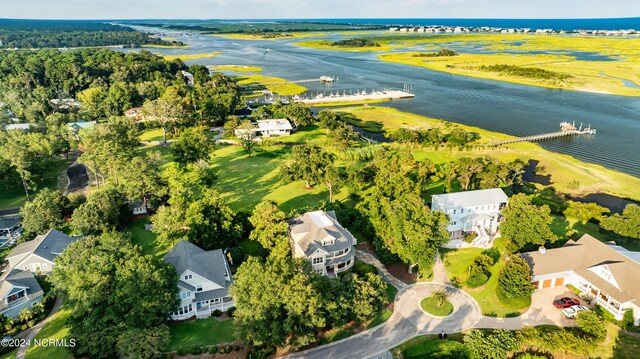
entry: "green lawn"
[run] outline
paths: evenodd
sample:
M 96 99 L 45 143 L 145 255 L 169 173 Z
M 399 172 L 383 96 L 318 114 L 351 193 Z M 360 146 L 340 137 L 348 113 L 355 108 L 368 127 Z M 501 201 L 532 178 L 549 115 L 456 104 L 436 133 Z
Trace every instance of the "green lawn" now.
M 37 188 L 36 190 L 30 190 L 30 195 L 32 198 L 36 195 L 38 191 L 37 189 L 47 188 L 55 189 L 59 187 L 58 178 L 74 160 L 65 159 L 61 158 L 56 160 L 50 170 L 41 178 L 38 173 L 34 173 L 34 179 Z M 8 188 L 2 187 L 0 189 L 0 209 L 15 208 L 22 206 L 26 200 L 25 193 L 21 182 L 17 182 L 15 185 Z
M 0 359 L 14 359 L 17 353 L 17 349 L 5 354 L 4 354 L 0 356 Z
M 426 335 L 413 338 L 391 350 L 392 354 L 399 356 L 401 353 L 405 359 L 432 358 L 455 358 L 459 356 L 455 355 L 461 350 L 464 350 L 464 344 L 461 343 L 462 338 L 462 334 L 448 334 L 448 340 L 440 340 L 437 335 Z
M 449 315 L 453 312 L 454 308 L 453 304 L 449 300 L 445 301 L 441 307 L 438 307 L 436 301 L 434 297 L 426 297 L 421 300 L 420 305 L 423 310 L 428 313 L 435 316 L 444 317 Z
M 145 254 L 150 254 L 160 258 L 164 256 L 172 247 L 169 245 L 164 245 L 156 241 L 156 236 L 153 232 L 145 230 L 144 225 L 150 223 L 147 218 L 140 218 L 132 222 L 127 229 L 131 236 L 132 243 L 140 246 Z
M 640 357 L 640 338 L 629 335 L 621 331 L 618 336 L 614 349 L 613 359 L 634 359 Z
M 54 315 L 54 316 L 49 322 L 45 324 L 41 331 L 35 336 L 35 339 L 61 339 L 68 338 L 70 328 L 65 325 L 66 318 L 71 314 L 70 310 L 64 308 Z M 42 359 L 54 359 L 73 358 L 72 354 L 63 347 L 59 346 L 40 347 L 38 346 L 30 346 L 26 351 L 25 358 Z
M 588 234 L 601 241 L 606 242 L 613 241 L 631 251 L 640 251 L 640 240 L 630 240 L 605 230 L 602 230 L 598 224 L 592 222 L 588 222 L 585 224 L 573 218 L 566 218 L 562 216 L 554 215 L 554 219 L 550 227 L 553 233 L 558 236 L 561 244 L 570 238 L 579 239 L 583 234 Z
M 184 323 L 173 324 L 169 326 L 170 329 L 171 339 L 168 345 L 168 350 L 175 351 L 181 348 L 189 349 L 195 347 L 200 347 L 225 343 L 229 343 L 234 341 L 233 332 L 233 319 L 221 321 L 214 317 L 206 318 Z
M 163 133 L 162 129 L 151 129 L 143 132 L 139 137 L 141 141 L 162 141 L 163 139 Z
M 279 175 L 279 167 L 284 161 L 282 156 L 288 153 L 288 149 L 280 147 L 270 147 L 263 149 L 262 153 L 249 157 L 240 146 L 220 146 L 215 152 L 215 161 L 214 166 L 219 176 L 214 186 L 225 198 L 232 209 L 237 211 L 241 210 L 250 211 L 260 202 L 266 200 L 272 200 L 279 204 L 280 209 L 287 212 L 293 209 L 308 206 L 316 206 L 323 201 L 328 201 L 329 197 L 328 192 L 323 185 L 317 185 L 311 189 L 305 189 L 302 181 L 289 183 L 282 181 Z M 335 198 L 340 200 L 346 198 L 347 194 L 346 189 L 335 194 Z
M 463 289 L 469 293 L 479 304 L 483 314 L 500 317 L 512 316 L 516 316 L 525 312 L 530 305 L 530 298 L 526 298 L 518 301 L 508 301 L 503 298 L 503 303 L 499 300 L 497 292 L 498 286 L 498 274 L 504 266 L 506 262 L 502 259 L 491 268 L 491 276 L 485 285 L 477 289 L 469 289 L 463 286 Z M 482 251 L 482 249 L 472 248 L 449 250 L 441 250 L 445 266 L 450 280 L 464 283 L 468 277 L 468 268 L 472 265 L 473 261 Z M 494 246 L 504 253 L 505 240 L 497 239 Z

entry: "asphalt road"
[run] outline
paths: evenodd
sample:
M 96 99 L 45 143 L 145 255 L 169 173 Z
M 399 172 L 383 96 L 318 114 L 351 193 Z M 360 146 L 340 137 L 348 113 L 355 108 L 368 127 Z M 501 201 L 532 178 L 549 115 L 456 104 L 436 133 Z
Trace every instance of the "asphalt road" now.
M 67 174 L 69 181 L 66 191 L 67 193 L 71 193 L 81 191 L 87 187 L 89 183 L 89 179 L 86 167 L 76 161 L 67 169 Z

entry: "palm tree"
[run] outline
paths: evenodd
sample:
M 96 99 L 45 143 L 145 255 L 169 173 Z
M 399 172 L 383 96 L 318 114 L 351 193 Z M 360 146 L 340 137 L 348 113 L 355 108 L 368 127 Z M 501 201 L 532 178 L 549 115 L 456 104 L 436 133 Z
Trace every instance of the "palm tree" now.
M 449 293 L 448 293 L 444 290 L 438 290 L 434 292 L 432 296 L 434 299 L 436 307 L 441 308 L 447 301 L 449 297 Z

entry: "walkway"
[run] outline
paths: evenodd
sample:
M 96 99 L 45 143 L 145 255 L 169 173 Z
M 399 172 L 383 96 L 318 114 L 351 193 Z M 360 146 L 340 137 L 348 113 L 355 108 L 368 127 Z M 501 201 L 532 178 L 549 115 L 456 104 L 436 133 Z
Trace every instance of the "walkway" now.
M 60 310 L 62 303 L 62 298 L 59 296 L 57 296 L 53 307 L 51 311 L 47 317 L 37 324 L 31 328 L 24 331 L 16 335 L 14 338 L 21 339 L 25 339 L 26 342 L 31 342 L 36 335 L 49 320 Z M 26 346 L 21 346 L 16 353 L 15 359 L 24 359 L 25 353 L 28 347 Z
M 67 187 L 65 191 L 65 195 L 76 192 L 84 193 L 84 189 L 85 190 L 89 184 L 89 178 L 86 166 L 76 161 L 74 161 L 66 171 L 67 176 L 68 180 Z
M 436 259 L 433 269 L 433 282 L 436 283 L 450 284 L 450 281 L 446 272 L 446 269 L 440 255 L 441 254 L 437 252 Z
M 375 266 L 378 270 L 383 279 L 392 285 L 400 291 L 407 288 L 409 285 L 403 282 L 389 273 L 382 263 L 374 256 L 366 251 L 360 250 L 356 250 L 356 259 Z

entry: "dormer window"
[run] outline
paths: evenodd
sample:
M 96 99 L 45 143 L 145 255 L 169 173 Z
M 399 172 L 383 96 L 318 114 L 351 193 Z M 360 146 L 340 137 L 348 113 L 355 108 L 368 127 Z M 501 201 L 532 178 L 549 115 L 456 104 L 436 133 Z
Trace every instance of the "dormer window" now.
M 332 238 L 330 239 L 323 240 L 323 245 L 325 246 L 329 245 L 333 245 L 335 243 L 335 239 Z
M 186 275 L 184 276 L 184 280 L 189 280 L 193 278 L 191 274 Z
M 199 284 L 195 286 L 196 290 L 196 292 L 200 292 L 204 289 L 203 288 L 201 284 Z

